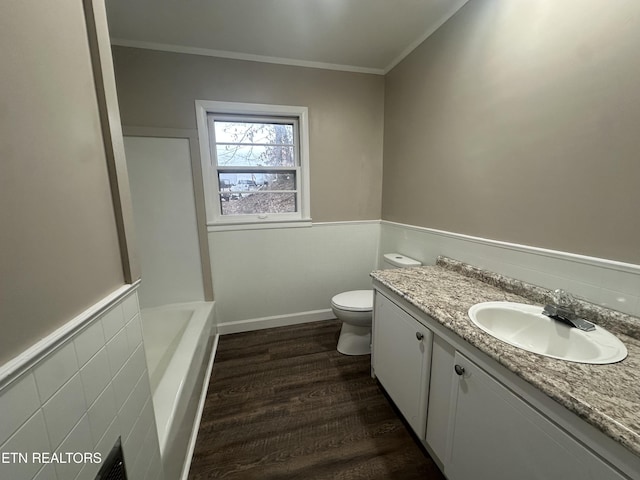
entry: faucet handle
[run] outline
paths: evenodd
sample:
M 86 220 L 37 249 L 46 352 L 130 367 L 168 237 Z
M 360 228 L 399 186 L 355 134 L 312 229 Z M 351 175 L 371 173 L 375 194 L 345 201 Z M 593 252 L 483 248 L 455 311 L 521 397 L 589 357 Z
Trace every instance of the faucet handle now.
M 574 297 L 570 293 L 565 291 L 562 289 L 555 289 L 552 296 L 554 302 L 557 306 L 565 308 L 571 306 L 574 302 Z

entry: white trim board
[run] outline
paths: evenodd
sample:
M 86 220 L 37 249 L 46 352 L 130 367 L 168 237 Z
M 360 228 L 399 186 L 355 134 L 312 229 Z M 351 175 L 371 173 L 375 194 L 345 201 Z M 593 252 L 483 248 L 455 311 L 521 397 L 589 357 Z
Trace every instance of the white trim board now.
M 592 265 L 600 267 L 609 268 L 636 274 L 640 274 L 640 265 L 595 257 L 525 245 L 490 239 L 423 227 L 382 220 L 380 224 L 446 237 L 502 248 L 540 255 Z
M 71 320 L 60 327 L 0 367 L 0 392 L 15 379 L 73 336 L 96 319 L 114 305 L 135 291 L 139 285 L 140 279 L 132 284 L 124 285 L 94 304 Z
M 233 224 L 207 225 L 208 232 L 243 230 L 276 229 L 283 228 L 316 227 L 348 226 L 351 225 L 363 225 L 367 224 L 378 225 L 382 222 L 379 220 L 365 220 L 343 221 L 314 222 L 310 219 L 301 219 L 303 220 L 257 223 L 248 223 L 244 224 L 240 223 Z
M 368 224 L 379 225 L 381 222 L 381 220 L 353 220 L 349 221 L 337 221 L 315 222 L 311 223 L 315 227 L 330 226 L 338 226 L 359 225 L 363 225 Z
M 218 323 L 217 326 L 218 333 L 221 335 L 251 331 L 293 325 L 334 319 L 336 317 L 330 309 L 319 310 L 280 315 L 276 316 L 258 318 Z
M 112 38 L 111 44 L 117 46 L 136 48 L 175 53 L 205 56 L 235 60 L 249 61 L 282 65 L 330 70 L 377 75 L 383 75 L 386 73 L 384 69 L 363 67 L 319 62 L 267 56 L 228 51 L 188 46 L 175 45 L 153 42 Z

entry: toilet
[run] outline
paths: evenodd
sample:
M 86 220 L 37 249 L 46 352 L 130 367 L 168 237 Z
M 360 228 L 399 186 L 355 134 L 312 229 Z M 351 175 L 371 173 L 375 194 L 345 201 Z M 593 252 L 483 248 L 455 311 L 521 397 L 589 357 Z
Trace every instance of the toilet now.
M 365 355 L 371 353 L 371 336 L 373 301 L 373 290 L 355 290 L 336 294 L 331 301 L 332 311 L 338 320 L 343 321 L 337 347 L 338 352 L 347 355 Z M 421 262 L 397 253 L 389 253 L 384 255 L 382 269 L 420 266 Z

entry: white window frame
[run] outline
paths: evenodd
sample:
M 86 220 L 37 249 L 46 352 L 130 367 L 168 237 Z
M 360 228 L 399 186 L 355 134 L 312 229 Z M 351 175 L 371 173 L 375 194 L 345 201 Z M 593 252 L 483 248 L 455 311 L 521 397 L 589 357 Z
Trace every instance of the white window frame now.
M 201 160 L 207 224 L 209 231 L 220 230 L 311 226 L 310 206 L 308 108 L 301 106 L 291 106 L 197 100 L 195 101 Z M 212 153 L 212 140 L 209 133 L 208 114 L 225 115 L 240 115 L 295 118 L 298 124 L 298 164 L 296 168 L 297 208 L 298 212 L 292 213 L 247 214 L 239 215 L 222 215 L 217 183 L 218 168 Z

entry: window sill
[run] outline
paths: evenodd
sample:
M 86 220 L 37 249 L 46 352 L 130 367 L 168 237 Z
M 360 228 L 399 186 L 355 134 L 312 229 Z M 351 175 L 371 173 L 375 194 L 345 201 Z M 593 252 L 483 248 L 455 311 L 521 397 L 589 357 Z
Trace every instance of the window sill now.
M 242 222 L 224 223 L 208 223 L 207 228 L 208 233 L 209 232 L 247 230 L 270 229 L 292 228 L 307 227 L 312 227 L 312 221 L 310 217 L 305 219 L 293 220 L 280 220 L 274 221 L 254 222 L 240 223 Z

